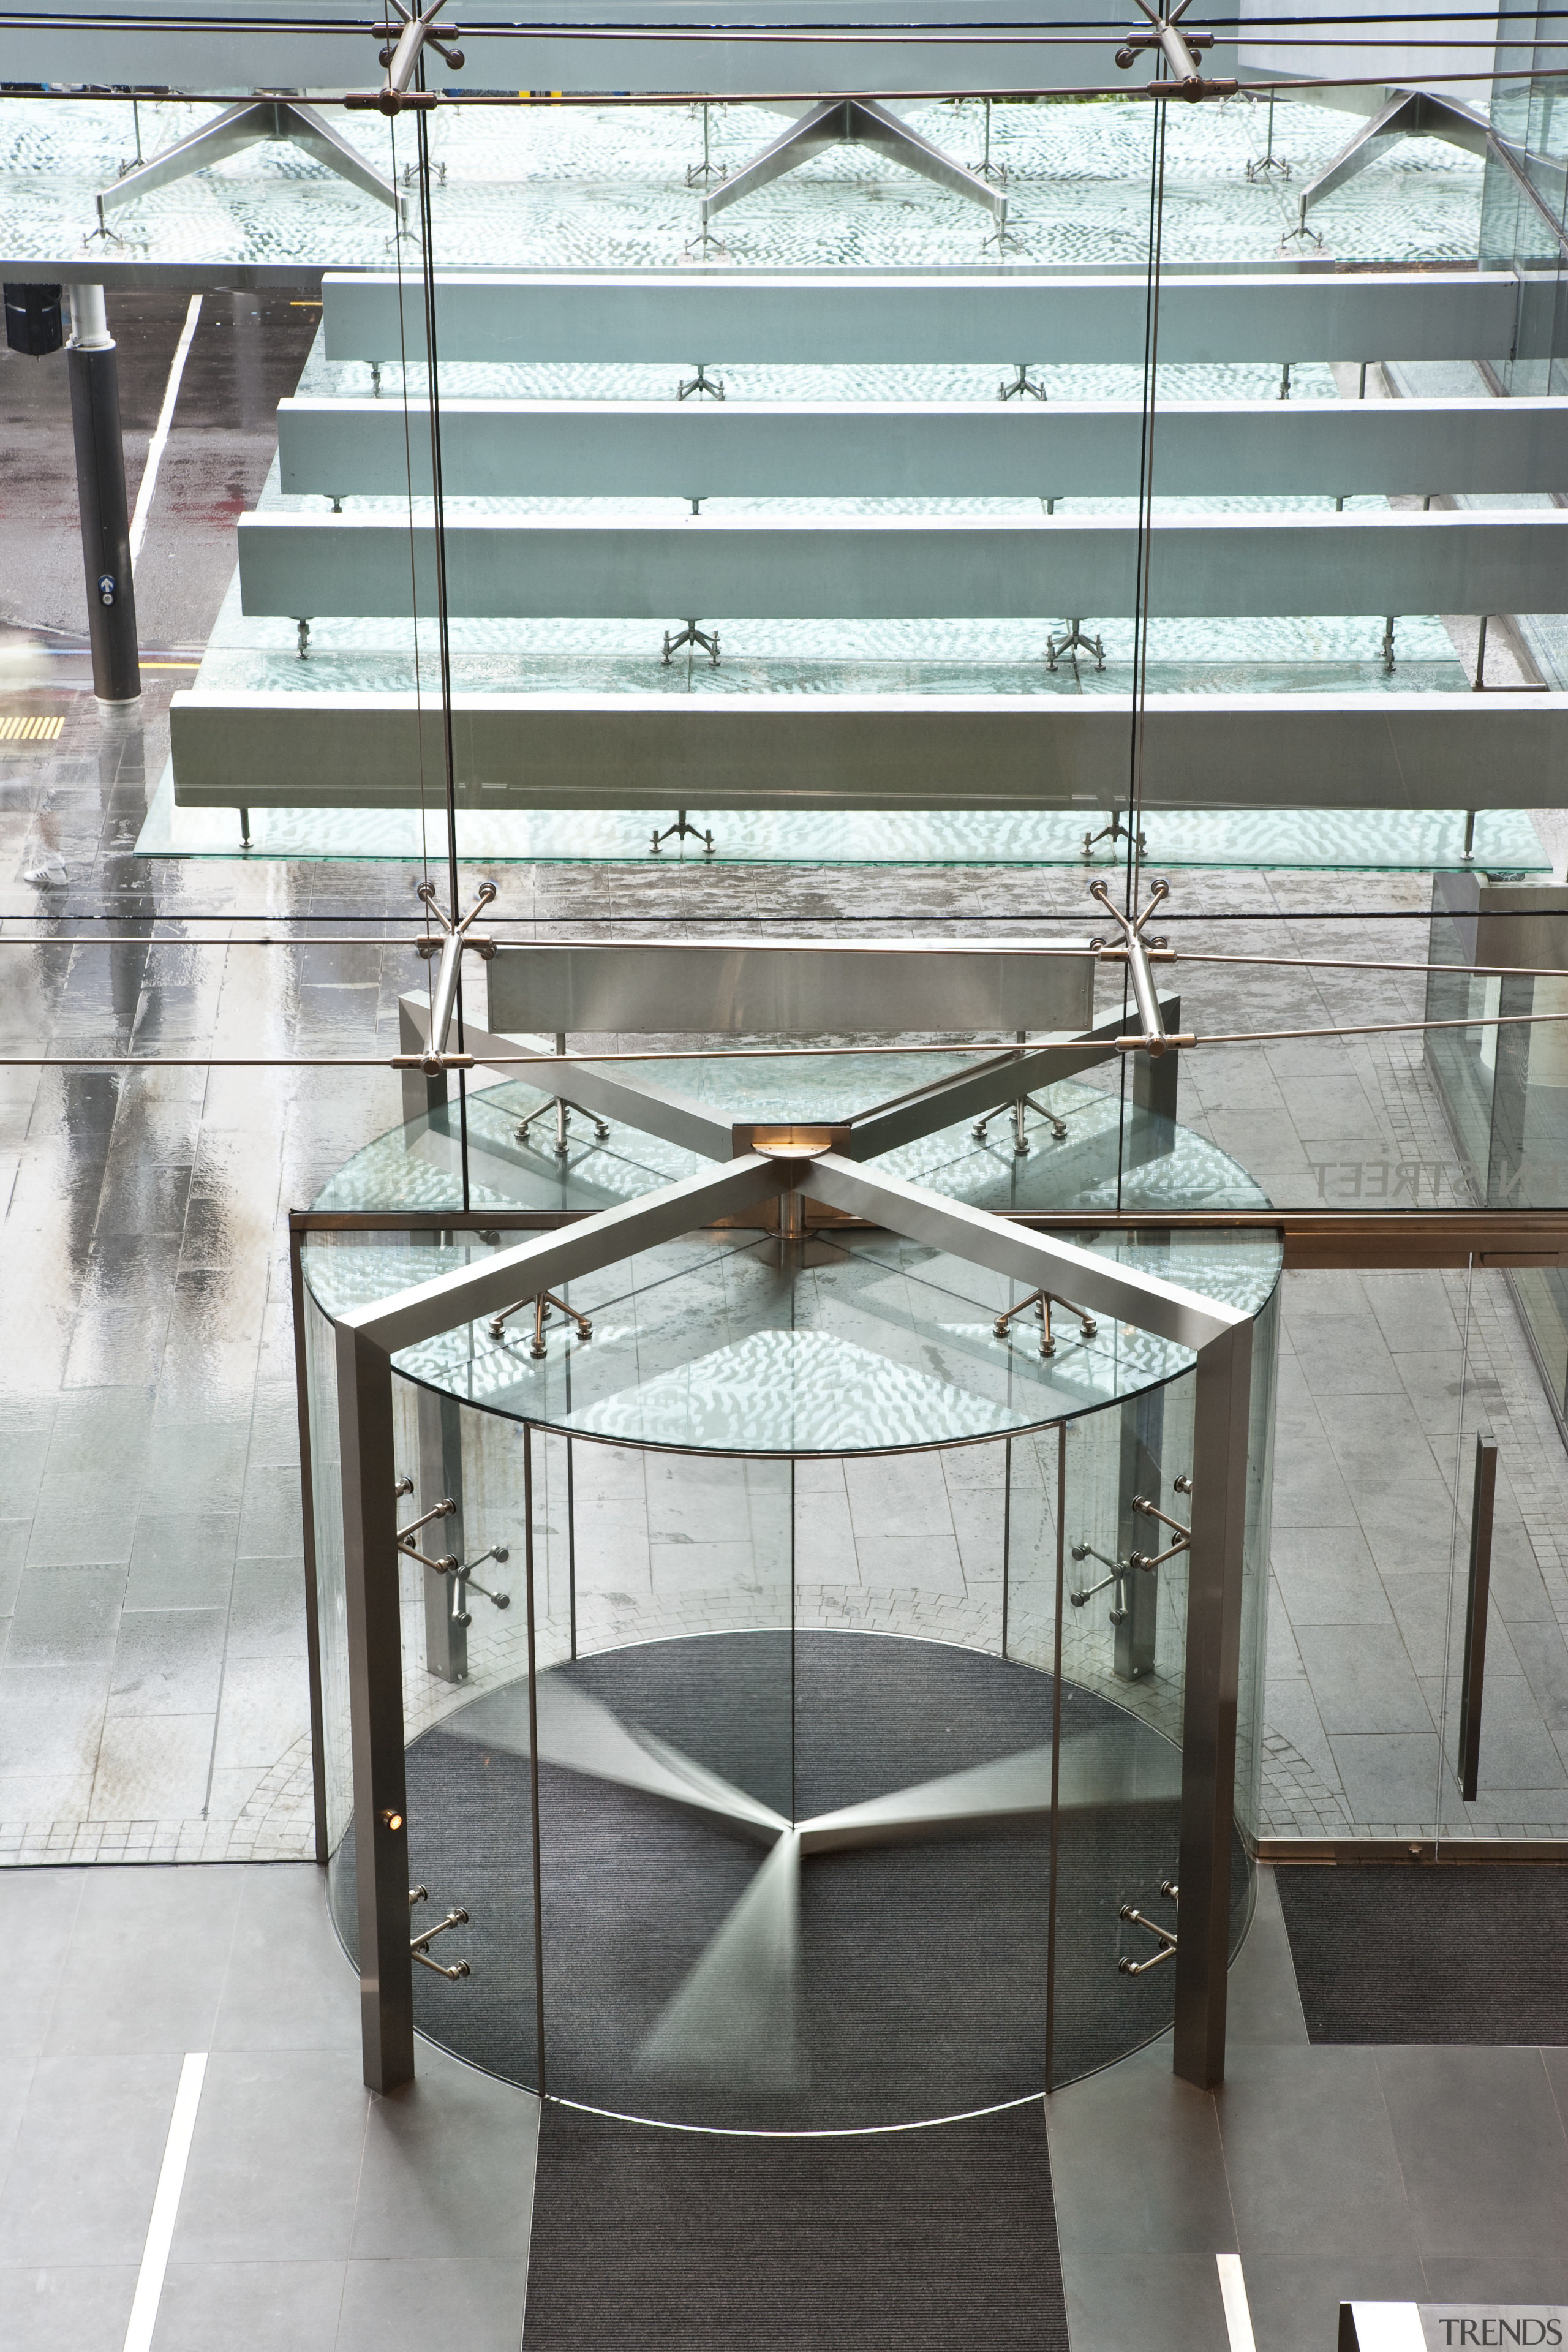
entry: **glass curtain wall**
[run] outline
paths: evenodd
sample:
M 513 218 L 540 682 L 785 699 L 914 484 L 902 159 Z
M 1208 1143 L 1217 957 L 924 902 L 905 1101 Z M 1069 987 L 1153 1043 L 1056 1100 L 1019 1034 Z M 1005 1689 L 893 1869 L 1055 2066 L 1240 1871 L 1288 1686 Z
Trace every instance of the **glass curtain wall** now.
M 545 1211 L 631 1196 L 698 1163 L 520 1082 L 393 1075 L 403 998 L 429 1005 L 433 966 L 416 958 L 415 885 L 451 916 L 499 877 L 493 929 L 570 936 L 585 906 L 653 932 L 697 919 L 857 935 L 1081 937 L 1146 906 L 1153 878 L 1175 886 L 1152 924 L 1177 960 L 1155 965 L 1168 1026 L 1203 1041 L 1157 1063 L 1116 1055 L 962 1120 L 896 1163 L 1022 1215 L 1564 1207 L 1552 1017 L 1563 954 L 1550 971 L 1455 974 L 1455 1044 L 1415 1025 L 1450 1005 L 1427 996 L 1433 869 L 1539 879 L 1552 870 L 1529 810 L 1406 805 L 1428 789 L 1442 730 L 1402 770 L 1394 806 L 1272 808 L 1257 777 L 1227 772 L 1209 810 L 1153 720 L 1128 805 L 1135 696 L 1215 711 L 1198 770 L 1218 775 L 1226 704 L 1292 698 L 1305 730 L 1331 697 L 1405 707 L 1441 694 L 1449 728 L 1496 714 L 1473 771 L 1523 774 L 1510 709 L 1469 700 L 1476 616 L 1381 613 L 834 612 L 866 540 L 927 522 L 1005 530 L 1002 551 L 1143 521 L 1359 524 L 1415 491 L 1237 487 L 1193 465 L 1194 411 L 1311 423 L 1350 406 L 1357 362 L 1285 354 L 1274 327 L 1224 360 L 1179 357 L 1181 288 L 1217 257 L 1291 286 L 1312 273 L 1279 266 L 1298 183 L 1344 122 L 1306 104 L 1279 110 L 1296 184 L 1266 171 L 1258 109 L 1183 108 L 1167 124 L 1163 212 L 1144 101 L 931 108 L 920 118 L 994 194 L 1005 163 L 1009 237 L 995 212 L 861 152 L 760 190 L 719 214 L 728 255 L 681 258 L 700 227 L 699 168 L 738 168 L 777 121 L 742 107 L 440 110 L 388 121 L 315 94 L 352 156 L 272 138 L 156 185 L 134 173 L 200 130 L 229 85 L 0 95 L 16 266 L 103 289 L 119 379 L 142 698 L 133 724 L 100 720 L 69 426 L 71 361 L 7 351 L 26 493 L 8 543 L 6 716 L 61 730 L 0 737 L 19 845 L 7 919 L 28 977 L 7 999 L 12 1049 L 275 1062 L 248 1072 L 53 1071 L 19 1127 L 43 1203 L 23 1337 L 76 1315 L 21 1429 L 57 1505 L 99 1451 L 72 1416 L 156 1421 L 157 1479 L 95 1490 L 95 1553 L 67 1606 L 46 1580 L 65 1535 L 34 1530 L 16 1581 L 16 1669 L 45 1655 L 70 1681 L 69 1736 L 1 1816 L 44 1852 L 61 1824 L 153 1852 L 158 1823 L 216 1854 L 218 1825 L 305 1852 L 290 1369 L 277 1350 L 282 1309 L 236 1259 L 303 1202 Z M 1447 1382 L 1490 1381 L 1520 1570 L 1492 1601 L 1529 1718 L 1529 1768 L 1483 1743 L 1480 1795 L 1461 1815 L 1468 1834 L 1535 1834 L 1568 1825 L 1568 1774 L 1553 1741 L 1562 1667 L 1528 1629 L 1557 1602 L 1546 1537 L 1568 1496 L 1534 1412 L 1562 1406 L 1568 1325 L 1554 1267 L 1372 1278 L 1289 1276 L 1279 1307 L 1275 1658 L 1256 1796 L 1262 1835 L 1384 1833 L 1459 1820 L 1365 1741 L 1436 1740 L 1428 1700 L 1446 1675 L 1427 1635 L 1470 1487 L 1454 1467 Z M 1110 784 L 1047 808 L 683 808 L 680 759 L 662 753 L 623 807 L 549 806 L 563 765 L 542 704 L 585 695 L 655 725 L 701 698 L 894 703 L 924 744 L 921 698 L 967 698 L 964 788 L 1005 757 L 982 725 L 1010 701 L 1089 724 L 1121 697 Z M 969 274 L 1026 292 L 1092 267 L 1129 296 L 1125 337 L 1073 361 L 524 347 L 505 323 L 498 282 L 431 369 L 427 298 L 438 278 L 633 272 L 640 287 Z M 1456 155 L 1418 180 L 1371 173 L 1320 215 L 1333 264 L 1515 264 L 1545 291 L 1509 387 L 1558 390 L 1557 230 L 1563 214 L 1554 83 L 1503 86 L 1495 121 L 1533 190 Z M 580 540 L 643 520 L 694 541 L 808 523 L 828 535 L 798 613 L 752 614 L 772 561 L 687 611 L 679 591 L 638 613 L 572 603 L 542 523 Z M 552 469 L 543 436 L 705 415 L 826 427 L 792 471 L 703 480 Z M 980 422 L 1123 435 L 1097 473 L 962 478 L 951 447 L 894 486 L 823 472 L 823 450 L 875 410 L 867 436 Z M 624 1498 L 547 1418 L 533 1421 L 536 1643 L 571 1661 L 574 1559 L 584 1543 L 612 1552 Z M 177 1788 L 154 1730 L 114 1730 L 120 1678 L 139 1690 L 135 1644 L 180 1639 L 176 1612 L 254 1650 L 222 1688 L 267 1697 L 230 1725 L 216 1695 L 187 1708 Z M 1057 1424 L 996 1440 L 1013 1466 L 984 1495 L 1050 1567 Z M 463 1636 L 471 1672 L 516 1662 L 520 1618 L 476 1591 L 465 1613 L 408 1588 L 419 1643 Z M 414 1413 L 404 1447 L 422 1511 L 465 1463 L 445 1405 Z M 1059 1627 L 1051 1574 L 1007 1584 L 1010 1653 L 1041 1668 Z M 464 1522 L 437 1538 L 468 1562 L 521 1507 L 466 1468 Z M 1451 1465 L 1390 1507 L 1377 1417 Z M 1097 1468 L 1071 1545 L 1125 1558 L 1135 1547 Z M 332 1516 L 331 1372 L 319 1333 L 315 1465 L 323 1529 Z M 715 1523 L 761 1526 L 784 1502 L 716 1470 Z M 1125 1442 L 1166 1483 L 1145 1498 L 1179 1518 L 1164 1418 Z M 926 1081 L 931 1046 L 974 1035 L 889 1039 L 910 1048 L 884 1106 Z M 1096 1019 L 1135 1013 L 1126 966 L 1107 960 Z M 1152 234 L 1162 265 L 1158 365 L 1143 366 Z M 484 968 L 467 958 L 459 1024 L 485 1019 Z M 790 1528 L 840 1507 L 795 1481 Z M 387 1141 L 405 1083 L 419 1149 Z M 1097 1614 L 1087 1601 L 1060 1624 L 1065 1658 Z M 412 1163 L 414 1190 L 385 1192 L 387 1153 Z M 273 949 L 223 932 L 250 922 L 289 936 Z M 793 1104 L 820 1111 L 832 1091 L 820 1070 Z M 595 773 L 637 773 L 626 735 Z M 1366 746 L 1316 772 L 1323 795 Z
M 1520 305 L 1515 346 L 1496 370 L 1506 391 L 1515 394 L 1559 394 L 1564 390 L 1563 363 L 1568 352 L 1568 322 L 1563 310 L 1563 264 L 1568 247 L 1568 147 L 1565 143 L 1564 75 L 1568 52 L 1555 43 L 1555 22 L 1545 16 L 1517 21 L 1526 44 L 1499 47 L 1499 69 L 1515 68 L 1518 79 L 1501 79 L 1495 84 L 1490 115 L 1495 147 L 1487 161 L 1481 215 L 1480 260 L 1482 268 L 1515 270 L 1520 279 Z

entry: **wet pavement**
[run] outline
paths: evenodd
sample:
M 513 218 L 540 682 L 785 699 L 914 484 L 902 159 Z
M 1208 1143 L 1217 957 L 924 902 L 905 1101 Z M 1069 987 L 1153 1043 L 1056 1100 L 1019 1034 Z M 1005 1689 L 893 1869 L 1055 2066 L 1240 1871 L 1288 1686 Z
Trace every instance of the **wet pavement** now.
M 234 529 L 237 516 L 255 506 L 276 449 L 276 404 L 295 389 L 320 319 L 320 308 L 291 295 L 208 292 L 202 299 L 136 579 L 139 641 L 153 659 L 182 654 L 194 662 L 207 641 L 234 570 Z M 37 360 L 0 347 L 0 508 L 10 519 L 0 584 L 0 620 L 38 635 L 51 680 L 77 688 L 91 681 L 79 649 L 86 633 L 85 583 L 80 551 L 65 352 Z M 181 294 L 109 293 L 109 327 L 115 339 L 129 501 L 132 509 L 190 299 Z

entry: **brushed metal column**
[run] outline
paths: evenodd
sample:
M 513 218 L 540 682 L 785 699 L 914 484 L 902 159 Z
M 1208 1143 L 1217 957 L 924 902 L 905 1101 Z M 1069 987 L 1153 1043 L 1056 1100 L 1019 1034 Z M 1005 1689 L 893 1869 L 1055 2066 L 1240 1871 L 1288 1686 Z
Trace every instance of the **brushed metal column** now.
M 1233 1833 L 1253 1328 L 1247 1322 L 1205 1344 L 1197 1354 L 1184 1717 L 1173 2072 L 1203 2089 L 1224 2080 Z
M 108 330 L 103 287 L 79 284 L 70 288 L 73 331 L 68 352 L 79 499 L 95 695 L 101 705 L 122 706 L 138 700 L 142 693 L 115 344 Z
M 1156 1496 L 1160 1494 L 1164 1412 L 1164 1390 L 1158 1387 L 1121 1405 L 1120 1474 L 1117 1555 L 1123 1561 L 1142 1551 L 1152 1552 L 1170 1538 L 1162 1531 L 1151 1541 L 1149 1522 L 1132 1512 L 1133 1496 Z M 1120 1622 L 1114 1626 L 1113 1673 L 1125 1681 L 1142 1681 L 1154 1668 L 1158 1629 L 1161 1572 L 1129 1569 L 1121 1594 Z
M 364 2081 L 368 2087 L 384 2094 L 414 2079 L 414 2043 L 400 1599 L 390 1354 L 354 1330 L 339 1327 L 336 1332 L 350 1706 L 353 1778 L 357 1909 Z
M 428 1532 L 437 1539 L 425 1549 L 462 1559 L 466 1556 L 461 1430 L 462 1407 L 457 1398 L 421 1387 L 416 1399 L 418 1436 L 418 1497 L 420 1512 L 430 1511 L 446 1497 L 457 1502 L 456 1514 L 437 1523 Z M 420 1570 L 424 1585 L 425 1662 L 429 1673 L 449 1683 L 463 1684 L 468 1677 L 467 1621 L 455 1613 L 458 1594 L 456 1578 L 425 1568 Z

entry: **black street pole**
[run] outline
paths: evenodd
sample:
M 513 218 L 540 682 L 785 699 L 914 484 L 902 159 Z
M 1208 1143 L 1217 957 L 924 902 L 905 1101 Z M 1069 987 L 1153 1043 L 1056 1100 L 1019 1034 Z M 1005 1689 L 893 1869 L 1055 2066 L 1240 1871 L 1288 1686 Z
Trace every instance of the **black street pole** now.
M 73 334 L 68 350 L 78 486 L 95 694 L 101 705 L 124 706 L 140 699 L 141 687 L 115 344 L 108 331 L 103 287 L 80 283 L 70 288 Z

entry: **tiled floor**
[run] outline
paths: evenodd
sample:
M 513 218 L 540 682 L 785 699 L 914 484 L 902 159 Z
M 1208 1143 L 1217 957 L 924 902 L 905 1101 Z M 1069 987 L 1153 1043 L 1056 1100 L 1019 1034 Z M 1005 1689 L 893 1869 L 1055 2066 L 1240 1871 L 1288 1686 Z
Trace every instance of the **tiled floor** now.
M 164 2352 L 417 2352 L 447 2339 L 471 2352 L 515 2352 L 523 2326 L 537 2111 L 534 2100 L 418 2044 L 416 2084 L 387 2100 L 361 2086 L 355 1981 L 328 1924 L 321 1878 L 309 1864 L 0 1873 L 0 1943 L 26 1958 L 0 2011 L 0 2312 L 5 2352 L 121 2352 L 184 2053 L 209 2053 L 153 2342 Z M 1263 1871 L 1257 1919 L 1232 1976 L 1228 2081 L 1212 2096 L 1176 2081 L 1163 2041 L 1046 2103 L 1073 2352 L 1124 2352 L 1131 2342 L 1205 2352 L 1226 2343 L 1215 2254 L 1239 2252 L 1258 2352 L 1319 2352 L 1334 2342 L 1340 2298 L 1568 2302 L 1568 2072 L 1560 2050 L 1309 2046 L 1271 1874 Z
M 1258 2352 L 1321 2352 L 1335 2342 L 1341 2299 L 1561 2305 L 1568 2299 L 1568 2068 L 1559 2049 L 1310 2046 L 1271 1873 L 1261 1871 L 1257 1919 L 1232 1974 L 1226 2083 L 1210 2096 L 1174 2079 L 1164 2040 L 1046 2103 L 1073 2352 L 1123 2352 L 1130 2343 L 1155 2340 L 1171 2352 L 1210 2352 L 1228 2340 L 1214 2255 L 1239 2252 Z
M 311 1865 L 10 1872 L 0 1878 L 0 1938 L 28 1960 L 0 2016 L 0 2331 L 8 2352 L 121 2352 L 184 2053 L 209 2053 L 153 2342 L 164 2352 L 421 2352 L 433 2341 L 460 2342 L 468 2352 L 515 2352 L 522 2320 L 537 2125 L 536 2101 L 422 2045 L 417 2084 L 392 2099 L 374 2098 L 361 2084 L 357 1984 L 329 1923 L 322 1876 Z

